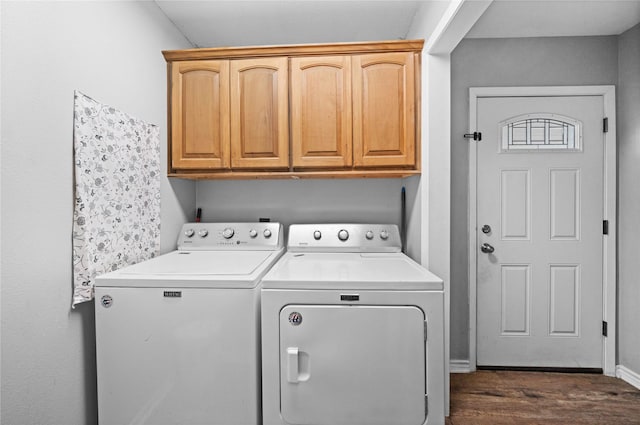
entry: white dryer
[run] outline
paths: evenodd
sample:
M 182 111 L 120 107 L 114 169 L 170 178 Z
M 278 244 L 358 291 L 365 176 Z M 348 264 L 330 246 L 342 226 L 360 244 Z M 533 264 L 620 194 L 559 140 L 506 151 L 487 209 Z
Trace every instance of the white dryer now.
M 98 277 L 95 284 L 98 411 L 100 425 L 147 424 L 152 425 L 255 425 L 261 423 L 260 398 L 260 279 L 284 252 L 282 226 L 277 223 L 190 223 L 183 226 L 177 250 L 144 262 Z
M 402 253 L 399 231 L 395 225 L 319 224 L 290 226 L 287 252 L 263 278 L 262 311 L 263 420 L 265 425 L 400 425 L 444 424 L 444 354 L 443 281 Z

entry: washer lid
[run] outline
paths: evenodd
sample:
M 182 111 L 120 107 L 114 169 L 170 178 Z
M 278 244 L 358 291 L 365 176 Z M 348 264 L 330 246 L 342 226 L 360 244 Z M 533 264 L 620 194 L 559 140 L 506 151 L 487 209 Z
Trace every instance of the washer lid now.
M 442 280 L 407 256 L 401 253 L 302 253 L 288 252 L 282 258 L 263 278 L 263 289 L 367 289 L 390 290 L 443 290 Z
M 239 288 L 254 287 L 270 266 L 279 258 L 283 250 L 273 251 L 174 251 L 146 261 L 100 276 L 96 278 L 96 286 L 126 286 L 137 287 L 170 286 L 193 287 L 226 287 Z

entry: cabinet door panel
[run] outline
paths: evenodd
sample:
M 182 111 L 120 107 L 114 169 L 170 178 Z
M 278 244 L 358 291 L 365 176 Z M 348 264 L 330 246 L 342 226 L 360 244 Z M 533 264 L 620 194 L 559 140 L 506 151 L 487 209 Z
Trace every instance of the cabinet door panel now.
M 352 119 L 351 96 L 351 58 L 347 56 L 333 56 L 331 57 L 304 57 L 291 59 L 291 89 L 292 109 L 291 113 L 292 129 L 292 152 L 294 168 L 338 168 L 352 165 Z
M 207 61 L 192 61 L 176 62 L 172 64 L 172 110 L 171 114 L 172 136 L 172 167 L 179 169 L 220 169 L 229 167 L 229 142 L 230 138 L 229 117 L 229 60 L 209 60 Z
M 289 160 L 288 141 L 288 75 L 287 58 L 267 58 L 261 59 L 232 60 L 231 65 L 231 168 L 287 168 Z
M 353 57 L 354 145 L 354 166 L 362 167 L 415 166 L 415 91 L 414 54 L 405 52 L 358 55 Z

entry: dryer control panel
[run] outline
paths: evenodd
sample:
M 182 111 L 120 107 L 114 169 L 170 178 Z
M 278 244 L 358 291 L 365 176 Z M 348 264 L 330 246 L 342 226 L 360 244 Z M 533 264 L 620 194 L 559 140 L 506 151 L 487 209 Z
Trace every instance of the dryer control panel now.
M 280 223 L 266 222 L 256 223 L 188 223 L 184 224 L 178 238 L 178 250 L 276 250 L 283 247 L 283 227 Z
M 287 247 L 289 251 L 320 252 L 400 252 L 402 247 L 400 234 L 397 226 L 392 224 L 362 224 L 345 223 L 341 224 L 314 224 L 290 225 Z

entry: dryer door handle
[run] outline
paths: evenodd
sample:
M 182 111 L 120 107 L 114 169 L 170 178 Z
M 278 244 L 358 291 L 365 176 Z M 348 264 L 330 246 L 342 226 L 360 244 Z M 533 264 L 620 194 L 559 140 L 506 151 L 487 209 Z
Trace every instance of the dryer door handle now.
M 299 351 L 298 347 L 287 347 L 287 379 L 289 383 L 299 383 Z

